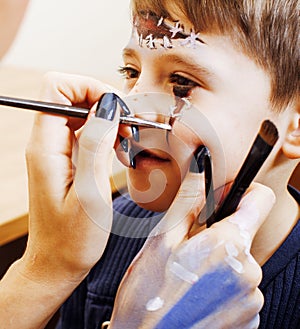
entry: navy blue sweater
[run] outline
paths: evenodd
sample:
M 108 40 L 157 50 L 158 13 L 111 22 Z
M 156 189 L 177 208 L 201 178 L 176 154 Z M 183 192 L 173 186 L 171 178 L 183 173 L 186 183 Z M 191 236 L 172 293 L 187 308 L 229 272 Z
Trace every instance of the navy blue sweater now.
M 58 325 L 58 329 L 92 329 L 101 328 L 101 323 L 110 319 L 116 294 L 120 281 L 129 265 L 144 243 L 147 236 L 163 215 L 145 210 L 139 207 L 126 197 L 120 197 L 114 201 L 114 220 L 113 229 L 109 239 L 107 247 L 102 257 L 92 270 L 88 276 L 75 291 L 62 307 L 60 320 Z M 263 279 L 260 286 L 265 298 L 265 303 L 260 315 L 261 321 L 259 329 L 300 329 L 300 220 L 292 231 L 280 247 L 263 267 Z M 300 195 L 297 191 L 290 190 L 299 204 Z M 136 329 L 134 328 L 123 328 L 127 329 Z

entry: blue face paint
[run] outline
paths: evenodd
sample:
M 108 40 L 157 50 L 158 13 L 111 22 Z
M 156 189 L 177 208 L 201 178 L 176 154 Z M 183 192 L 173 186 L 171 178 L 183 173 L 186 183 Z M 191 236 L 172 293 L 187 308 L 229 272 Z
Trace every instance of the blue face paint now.
M 178 302 L 162 319 L 154 329 L 167 329 L 171 328 L 174 329 L 189 328 L 205 318 L 227 303 L 231 299 L 235 297 L 241 290 L 238 278 L 229 268 L 221 268 L 206 274 L 195 283 Z

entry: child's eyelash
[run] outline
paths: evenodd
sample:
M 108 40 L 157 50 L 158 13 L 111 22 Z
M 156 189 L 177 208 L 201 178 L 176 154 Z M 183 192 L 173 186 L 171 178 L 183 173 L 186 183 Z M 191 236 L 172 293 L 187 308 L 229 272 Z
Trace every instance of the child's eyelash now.
M 179 74 L 173 73 L 174 74 L 170 74 L 169 81 L 173 86 L 173 92 L 176 96 L 183 97 L 187 97 L 192 90 L 194 88 L 198 86 L 199 86 L 199 84 Z M 137 70 L 131 67 L 127 66 L 120 66 L 118 70 L 118 71 L 121 75 L 121 76 L 127 80 L 133 79 L 137 79 L 139 76 L 140 72 Z
M 170 78 L 170 81 L 173 85 L 173 94 L 181 98 L 188 97 L 193 89 L 194 88 L 198 86 L 199 86 L 199 84 L 185 77 L 178 74 L 172 74 Z
M 199 84 L 181 75 L 177 74 L 171 74 L 170 78 L 170 82 L 179 86 L 192 88 L 198 86 L 199 86 Z
M 139 73 L 136 69 L 126 66 L 123 66 L 119 67 L 118 71 L 121 75 L 123 77 L 126 79 L 131 79 L 138 78 L 139 74 Z

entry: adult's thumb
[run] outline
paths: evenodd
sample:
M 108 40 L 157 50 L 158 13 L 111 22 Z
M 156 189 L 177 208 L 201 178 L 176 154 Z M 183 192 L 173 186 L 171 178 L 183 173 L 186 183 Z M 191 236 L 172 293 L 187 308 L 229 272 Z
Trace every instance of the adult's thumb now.
M 172 204 L 161 221 L 153 232 L 155 235 L 160 234 L 164 234 L 168 246 L 173 246 L 179 244 L 187 235 L 194 221 L 197 220 L 200 212 L 203 207 L 205 198 L 204 185 L 204 174 L 189 172 L 184 179 Z
M 242 199 L 240 203 L 236 212 L 222 221 L 227 221 L 231 223 L 236 224 L 239 228 L 241 232 L 247 232 L 249 235 L 249 237 L 252 241 L 255 236 L 260 227 L 261 227 L 268 216 L 275 202 L 275 195 L 273 191 L 268 187 L 258 183 L 253 183 L 250 187 L 246 195 Z
M 114 113 L 103 113 L 103 108 L 101 117 L 93 117 L 88 121 L 81 134 L 79 140 L 78 154 L 74 184 L 76 195 L 84 210 L 91 220 L 103 228 L 108 229 L 105 218 L 107 213 L 110 217 L 111 211 L 111 191 L 109 178 L 111 174 L 113 149 L 118 130 L 119 118 L 119 112 L 114 109 Z

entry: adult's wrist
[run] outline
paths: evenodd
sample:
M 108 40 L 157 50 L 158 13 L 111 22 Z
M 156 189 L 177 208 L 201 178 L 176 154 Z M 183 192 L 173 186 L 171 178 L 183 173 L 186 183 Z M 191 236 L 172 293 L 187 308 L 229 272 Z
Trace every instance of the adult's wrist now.
M 59 276 L 57 274 L 51 275 L 51 273 L 44 275 L 45 271 L 29 264 L 23 258 L 13 263 L 3 278 L 0 282 L 0 322 L 3 327 L 9 329 L 19 328 L 28 329 L 37 329 L 44 328 L 51 318 L 80 282 L 79 280 L 70 280 L 70 278 Z
M 46 285 L 56 287 L 59 289 L 58 287 L 65 288 L 66 290 L 75 289 L 89 273 L 89 270 L 80 268 L 72 266 L 69 264 L 65 264 L 61 261 L 56 260 L 56 262 L 54 262 L 55 255 L 51 255 L 47 260 L 43 257 L 29 255 L 25 253 L 22 258 L 13 264 L 13 265 L 20 276 L 41 285 Z

